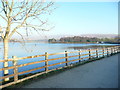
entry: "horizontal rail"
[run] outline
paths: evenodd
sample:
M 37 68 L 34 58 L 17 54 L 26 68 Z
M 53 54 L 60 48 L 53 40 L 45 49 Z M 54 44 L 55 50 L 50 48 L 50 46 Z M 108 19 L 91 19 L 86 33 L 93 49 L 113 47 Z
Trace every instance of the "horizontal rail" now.
M 59 58 L 47 59 L 47 61 L 57 60 L 67 58 L 65 57 L 61 57 Z
M 47 66 L 43 66 L 41 67 L 32 69 L 25 71 L 17 73 L 17 74 L 18 75 L 26 73 L 40 69 L 45 68 Z M 0 77 L 0 79 L 3 79 L 11 77 L 16 75 L 16 74 L 10 74 L 12 75 L 3 76 L 5 77 Z
M 42 61 L 38 61 L 25 64 L 16 65 L 16 67 L 21 67 L 34 64 L 45 62 L 45 60 L 40 60 Z M 0 68 L 0 71 L 10 69 L 14 69 L 14 66 L 10 66 L 12 67 Z
M 44 54 L 42 55 L 37 55 L 33 56 L 21 57 L 16 58 L 16 60 L 20 60 L 25 59 L 35 58 L 45 56 Z M 5 60 L 0 60 L 0 62 L 4 62 L 13 61 L 14 59 L 12 57 L 11 59 Z
M 48 67 L 53 66 L 65 63 L 68 63 L 66 62 L 67 61 L 63 62 L 52 64 L 46 66 Z
M 45 62 L 47 60 L 40 60 L 42 61 L 38 61 L 25 64 L 16 65 L 17 67 L 21 67 L 34 64 Z
M 50 55 L 54 55 L 65 54 L 65 52 L 59 52 L 61 53 L 57 53 L 47 54 Z
M 75 55 L 73 56 L 68 56 L 68 58 L 77 57 L 81 55 Z
M 0 79 L 3 79 L 14 76 L 16 74 L 11 74 L 6 76 L 0 77 Z
M 40 67 L 28 70 L 27 71 L 19 72 L 18 75 L 26 73 L 33 71 L 44 68 L 47 66 L 43 66 L 41 67 Z
M 25 59 L 34 58 L 45 56 L 44 54 L 42 55 L 28 56 L 26 57 L 16 58 L 19 60 Z
M 41 72 L 34 75 L 30 76 L 29 76 L 25 78 L 21 79 L 16 82 L 13 82 L 0 86 L 0 88 L 4 88 L 14 84 L 19 83 L 23 81 L 27 80 L 34 77 L 44 74 L 46 72 Z
M 5 60 L 0 60 L 0 62 L 4 62 L 13 61 L 13 58 Z
M 0 68 L 0 71 L 11 69 L 14 69 L 14 66 L 10 66 L 12 67 L 8 67 Z

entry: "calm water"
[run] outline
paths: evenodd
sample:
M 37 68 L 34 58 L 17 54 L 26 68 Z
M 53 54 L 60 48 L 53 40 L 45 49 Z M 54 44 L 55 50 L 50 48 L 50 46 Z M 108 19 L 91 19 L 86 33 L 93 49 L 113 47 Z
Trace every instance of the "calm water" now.
M 68 49 L 68 47 L 74 47 L 83 46 L 98 45 L 116 45 L 114 44 L 63 44 L 59 43 L 55 44 L 45 43 L 27 43 L 24 45 L 23 45 L 19 43 L 10 43 L 9 46 L 9 58 L 12 58 L 12 56 L 23 57 L 34 55 L 44 54 L 46 52 L 50 53 L 54 53 L 68 51 L 76 51 L 73 49 Z M 30 65 L 18 68 L 19 73 L 20 72 L 26 70 L 32 69 L 35 68 L 46 65 L 43 63 L 37 63 L 39 64 Z M 38 57 L 40 58 L 28 59 L 20 60 L 19 59 L 18 64 L 30 63 L 28 62 L 37 61 L 44 60 L 45 57 Z M 3 45 L 4 44 L 0 43 L 0 60 L 3 59 Z M 49 61 L 49 65 L 50 64 L 61 62 L 66 60 L 63 59 L 59 60 Z M 49 60 L 51 58 L 64 57 L 64 55 L 57 55 L 53 56 L 49 56 Z M 57 65 L 53 67 L 54 66 L 50 67 L 48 68 L 51 69 L 58 67 L 66 65 L 64 64 L 60 64 L 62 65 Z M 41 71 L 44 71 L 44 69 L 39 69 L 41 70 L 37 70 L 30 73 Z M 9 71 L 9 74 L 12 74 L 13 72 L 13 71 L 11 68 Z M 9 66 L 12 66 L 13 65 L 12 62 L 9 62 Z M 1 68 L 3 67 L 3 63 L 0 63 Z M 3 75 L 3 71 L 0 72 L 1 74 L 2 75 Z M 69 60 L 73 59 L 75 58 L 71 58 Z M 76 55 L 78 54 L 74 54 L 72 55 Z M 77 62 L 76 60 L 75 62 Z
M 9 46 L 9 58 L 11 58 L 13 56 L 21 57 L 35 55 L 44 54 L 46 52 L 50 53 L 63 52 L 67 50 L 68 51 L 74 51 L 74 49 L 69 49 L 66 47 L 74 47 L 83 46 L 98 45 L 118 45 L 116 44 L 59 44 L 61 43 L 56 44 L 44 43 L 26 43 L 25 45 L 18 43 L 10 43 Z M 0 45 L 0 59 L 3 59 L 3 46 L 2 48 L 3 44 L 1 42 Z

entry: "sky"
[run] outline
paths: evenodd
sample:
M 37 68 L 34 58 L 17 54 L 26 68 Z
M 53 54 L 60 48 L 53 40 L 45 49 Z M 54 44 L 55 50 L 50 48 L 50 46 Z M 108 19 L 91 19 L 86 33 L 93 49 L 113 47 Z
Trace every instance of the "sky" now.
M 59 36 L 65 36 L 65 35 L 69 36 L 71 35 L 78 36 L 82 34 L 118 34 L 118 0 L 89 0 L 93 2 L 88 2 L 88 0 L 84 0 L 82 3 L 83 0 L 65 0 L 68 2 L 64 2 L 63 0 L 57 0 L 57 2 L 55 4 L 56 8 L 57 7 L 52 13 L 52 14 L 45 17 L 43 18 L 48 18 L 50 27 L 54 26 L 54 28 L 52 30 L 48 31 L 41 31 L 40 34 L 35 34 L 37 33 L 31 34 L 30 33 L 29 38 L 39 39 L 43 38 L 47 39 L 48 38 L 56 38 Z M 17 37 L 15 34 L 14 37 Z M 37 22 L 35 23 L 40 23 L 38 22 Z M 82 1 L 80 2 L 78 1 Z M 59 2 L 60 1 L 62 2 Z M 95 2 L 96 1 L 98 2 Z
M 45 38 L 56 38 L 62 36 L 78 36 L 82 34 L 118 34 L 118 3 L 116 2 L 58 2 L 56 3 L 57 9 L 53 11 L 53 12 L 48 18 L 50 22 L 51 26 L 56 26 L 53 29 L 48 32 L 41 32 L 41 34 L 40 35 L 36 35 L 36 37 L 39 36 L 37 37 L 41 36 Z
M 51 20 L 50 21 L 54 22 L 55 26 L 56 27 L 52 30 L 48 32 L 46 32 L 46 34 L 53 35 L 61 35 L 65 34 L 70 35 L 90 34 L 117 34 L 118 32 L 118 3 L 116 2 L 64 2 L 60 3 L 61 2 L 57 3 L 59 6 L 54 12 L 51 16 Z
M 120 0 L 55 0 L 53 1 L 62 2 L 118 2 Z M 47 0 L 45 1 L 49 1 L 51 0 Z

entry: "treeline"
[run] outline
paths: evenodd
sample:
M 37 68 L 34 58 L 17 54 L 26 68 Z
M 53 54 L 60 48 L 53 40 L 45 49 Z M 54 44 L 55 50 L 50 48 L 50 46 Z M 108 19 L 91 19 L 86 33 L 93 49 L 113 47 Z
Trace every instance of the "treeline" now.
M 21 42 L 19 41 L 14 39 L 10 39 L 12 40 L 9 40 L 9 42 Z M 0 38 L 0 42 L 2 42 L 2 38 Z
M 99 38 L 95 37 L 91 38 L 92 37 L 85 37 L 75 36 L 73 37 L 63 37 L 58 40 L 54 38 L 48 40 L 48 42 L 53 43 L 58 42 L 65 43 L 69 42 L 67 43 L 120 43 L 120 37 L 110 38 Z

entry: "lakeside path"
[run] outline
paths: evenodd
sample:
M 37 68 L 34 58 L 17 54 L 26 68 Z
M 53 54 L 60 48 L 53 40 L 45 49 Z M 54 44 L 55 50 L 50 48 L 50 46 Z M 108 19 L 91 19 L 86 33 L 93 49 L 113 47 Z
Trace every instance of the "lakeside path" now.
M 120 55 L 120 54 L 118 54 L 105 58 L 102 59 L 94 62 L 89 63 L 73 68 L 70 69 L 51 76 L 49 76 L 43 79 L 35 80 L 32 81 L 21 86 L 17 86 L 20 88 L 118 88 L 118 55 Z

